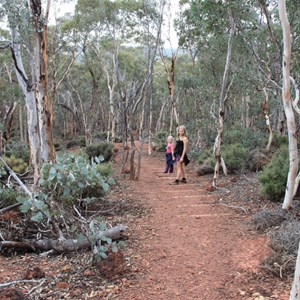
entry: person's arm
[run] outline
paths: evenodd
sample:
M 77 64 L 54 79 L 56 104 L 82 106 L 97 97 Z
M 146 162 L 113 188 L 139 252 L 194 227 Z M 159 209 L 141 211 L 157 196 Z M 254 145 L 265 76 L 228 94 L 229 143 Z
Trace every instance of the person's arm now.
M 184 162 L 182 161 L 184 161 L 184 156 L 186 155 L 188 143 L 188 139 L 185 137 L 183 140 L 183 150 L 180 161 Z
M 172 143 L 171 146 L 172 160 L 176 159 L 175 158 L 174 151 L 174 143 Z

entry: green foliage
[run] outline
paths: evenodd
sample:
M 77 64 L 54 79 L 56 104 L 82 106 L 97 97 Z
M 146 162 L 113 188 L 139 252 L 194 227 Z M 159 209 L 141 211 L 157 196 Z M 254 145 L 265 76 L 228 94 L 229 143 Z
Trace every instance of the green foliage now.
M 29 146 L 23 143 L 16 141 L 11 140 L 6 146 L 5 156 L 8 157 L 12 156 L 13 154 L 16 158 L 20 158 L 25 162 L 29 163 L 30 159 L 30 151 Z
M 113 242 L 111 238 L 108 238 L 103 235 L 103 231 L 107 229 L 105 224 L 103 222 L 99 222 L 95 220 L 89 223 L 88 234 L 88 238 L 92 245 L 92 247 L 94 258 L 97 261 L 108 258 L 107 257 L 107 253 L 109 249 L 111 249 L 113 253 L 118 251 L 120 247 L 124 247 L 124 243 L 120 242 Z
M 278 133 L 274 133 L 273 136 L 272 142 L 272 146 L 277 149 L 284 145 L 288 145 L 288 139 L 287 135 L 282 135 Z
M 21 158 L 16 158 L 15 155 L 11 155 L 10 157 L 4 156 L 3 157 L 4 160 L 7 164 L 15 173 L 20 174 L 24 173 L 26 170 L 28 166 L 28 164 Z M 0 165 L 2 164 L 0 161 Z
M 110 188 L 103 177 L 97 170 L 98 163 L 101 163 L 101 158 L 96 158 L 90 162 L 84 157 L 73 154 L 65 155 L 57 157 L 56 163 L 47 163 L 42 166 L 40 184 L 46 193 L 51 191 L 51 196 L 55 199 L 70 199 L 74 201 L 88 197 L 101 197 Z
M 234 144 L 230 145 L 227 145 L 222 148 L 222 156 L 225 162 L 227 168 L 229 172 L 242 170 L 244 168 L 247 156 L 247 149 L 241 144 Z
M 32 213 L 31 220 L 37 222 L 42 221 L 44 217 L 49 217 L 53 214 L 60 213 L 53 211 L 53 205 L 50 207 L 49 203 L 58 203 L 64 205 L 78 203 L 79 199 L 87 204 L 103 196 L 109 189 L 110 185 L 116 184 L 113 178 L 106 178 L 96 169 L 103 159 L 96 157 L 90 161 L 85 157 L 76 155 L 72 153 L 59 156 L 57 156 L 56 163 L 45 163 L 41 170 L 41 177 L 39 181 L 41 189 L 39 193 L 33 198 L 23 197 L 19 197 L 18 200 L 22 204 L 20 208 L 21 212 L 26 213 L 31 209 Z
M 215 158 L 213 152 L 213 148 L 208 148 L 210 149 L 206 149 L 200 152 L 200 154 L 197 160 L 197 162 L 201 165 L 205 164 L 206 165 L 213 167 L 214 167 L 215 163 Z
M 109 161 L 108 163 L 104 163 L 98 164 L 96 168 L 97 170 L 102 176 L 107 178 L 108 177 L 112 174 L 112 165 Z
M 16 199 L 18 196 L 18 192 L 13 189 L 5 187 L 1 187 L 3 188 L 0 188 L 0 207 L 5 207 L 13 204 L 16 203 Z
M 281 201 L 285 193 L 286 184 L 287 180 L 287 176 L 289 168 L 289 153 L 286 145 L 283 145 L 275 152 L 269 164 L 267 164 L 265 168 L 259 173 L 258 179 L 261 185 L 261 191 L 263 195 L 267 196 L 270 200 L 275 201 Z
M 153 137 L 153 147 L 154 147 L 156 151 L 162 152 L 165 151 L 167 143 L 167 141 L 168 133 L 165 131 L 163 131 L 158 133 L 154 136 Z M 175 137 L 174 140 L 175 142 Z
M 267 145 L 267 135 L 261 132 L 252 130 L 251 128 L 239 127 L 237 127 L 233 129 L 228 129 L 224 130 L 223 137 L 223 141 L 225 145 L 236 144 L 241 144 L 250 151 L 256 148 L 261 148 Z
M 101 143 L 92 145 L 86 147 L 85 150 L 89 158 L 91 159 L 94 157 L 101 156 L 99 155 L 103 156 L 104 160 L 105 161 L 109 161 L 111 158 L 113 154 L 113 145 L 112 143 L 102 142 Z
M 75 139 L 68 142 L 66 146 L 67 149 L 75 147 L 85 147 L 86 145 L 85 137 L 84 136 L 80 136 Z
M 234 144 L 230 145 L 224 145 L 221 149 L 222 156 L 225 162 L 227 168 L 229 172 L 242 170 L 244 168 L 247 156 L 247 149 L 241 144 Z M 208 166 L 213 167 L 215 166 L 215 157 L 213 152 L 213 148 L 209 148 L 202 151 L 199 156 L 197 161 L 200 165 L 204 164 Z
M 107 139 L 107 132 L 105 131 L 101 131 L 103 132 L 96 132 L 98 133 L 94 134 L 94 138 L 98 139 L 102 141 L 106 141 Z

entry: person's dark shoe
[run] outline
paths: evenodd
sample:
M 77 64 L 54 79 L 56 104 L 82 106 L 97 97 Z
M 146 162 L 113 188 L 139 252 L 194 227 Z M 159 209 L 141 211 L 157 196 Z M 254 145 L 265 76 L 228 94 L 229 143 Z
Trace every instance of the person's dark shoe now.
M 177 179 L 173 182 L 169 184 L 172 185 L 178 185 L 179 184 L 179 180 Z
M 181 183 L 187 183 L 187 182 L 186 178 L 182 178 L 182 179 L 178 181 Z

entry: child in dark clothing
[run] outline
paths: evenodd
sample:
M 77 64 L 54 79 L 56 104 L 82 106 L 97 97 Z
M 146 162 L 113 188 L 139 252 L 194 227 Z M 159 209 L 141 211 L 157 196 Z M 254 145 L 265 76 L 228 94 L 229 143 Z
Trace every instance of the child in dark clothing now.
M 174 156 L 174 139 L 172 136 L 168 136 L 167 140 L 166 155 L 166 167 L 164 173 L 173 173 L 175 157 Z

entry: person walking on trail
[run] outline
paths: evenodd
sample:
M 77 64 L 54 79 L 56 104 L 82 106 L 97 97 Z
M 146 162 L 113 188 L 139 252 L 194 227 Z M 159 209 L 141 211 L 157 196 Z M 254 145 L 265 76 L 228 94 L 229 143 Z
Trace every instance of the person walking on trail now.
M 173 136 L 168 136 L 167 140 L 166 155 L 166 167 L 164 173 L 173 173 L 175 159 L 174 154 L 174 140 Z
M 187 156 L 188 139 L 187 134 L 186 128 L 183 124 L 177 128 L 177 136 L 176 145 L 174 151 L 175 159 L 177 163 L 177 169 L 176 180 L 170 184 L 173 185 L 177 185 L 180 183 L 187 183 L 186 175 L 185 166 L 189 164 L 190 161 Z

